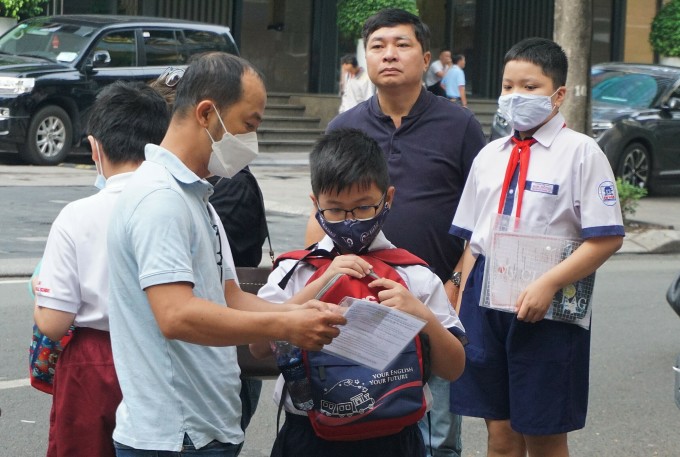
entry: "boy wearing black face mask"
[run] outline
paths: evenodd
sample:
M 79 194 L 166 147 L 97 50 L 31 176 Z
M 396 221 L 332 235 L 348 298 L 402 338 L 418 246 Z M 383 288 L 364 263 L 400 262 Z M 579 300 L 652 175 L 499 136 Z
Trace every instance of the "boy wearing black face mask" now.
M 463 259 L 459 312 L 470 339 L 465 353 L 470 362 L 464 374 L 452 387 L 452 411 L 458 414 L 485 418 L 488 430 L 488 455 L 568 456 L 567 433 L 584 427 L 587 410 L 590 330 L 570 323 L 544 319 L 556 294 L 592 273 L 621 247 L 624 232 L 613 173 L 606 157 L 592 138 L 569 129 L 558 109 L 566 94 L 567 57 L 558 44 L 544 38 L 529 38 L 514 45 L 506 55 L 499 105 L 514 126 L 514 135 L 496 140 L 482 149 L 473 164 L 449 233 L 468 240 Z M 493 288 L 484 296 L 485 274 L 485 262 L 493 262 L 492 225 L 499 215 L 517 218 L 511 225 L 532 226 L 526 238 L 531 241 L 545 235 L 583 241 L 572 254 L 545 272 L 534 271 L 524 255 L 517 256 L 517 263 L 505 269 L 537 274 L 529 285 L 511 284 L 521 290 L 515 302 L 508 300 L 515 313 L 479 306 L 496 295 L 499 289 Z M 563 296 L 574 296 L 574 292 L 562 292 Z
M 395 190 L 389 183 L 387 166 L 383 153 L 375 141 L 359 130 L 348 129 L 333 131 L 318 141 L 310 155 L 310 167 L 313 193 L 310 198 L 318 209 L 317 217 L 327 236 L 314 247 L 325 251 L 337 253 L 325 272 L 314 281 L 308 282 L 316 270 L 311 265 L 293 260 L 283 260 L 271 274 L 268 283 L 260 291 L 259 296 L 269 301 L 282 303 L 306 297 L 312 298 L 339 273 L 356 278 L 372 277 L 372 265 L 358 255 L 395 248 L 381 232 L 381 227 L 389 212 Z M 462 344 L 454 337 L 452 327 L 462 330 L 460 323 L 446 296 L 441 280 L 426 267 L 418 265 L 393 267 L 409 288 L 386 278 L 374 279 L 369 285 L 380 303 L 419 317 L 427 322 L 423 330 L 430 340 L 432 373 L 448 380 L 455 380 L 464 368 Z M 419 456 L 425 454 L 423 439 L 416 422 L 392 435 L 355 441 L 330 441 L 317 437 L 305 412 L 295 409 L 287 396 L 284 406 L 286 410 L 286 421 L 275 443 L 272 456 L 324 455 L 361 456 L 387 455 L 396 456 Z M 252 354 L 262 357 L 270 354 L 269 346 L 265 344 L 251 345 Z M 277 403 L 280 399 L 283 382 L 280 378 L 274 397 Z M 284 289 L 280 289 L 279 282 L 294 269 Z

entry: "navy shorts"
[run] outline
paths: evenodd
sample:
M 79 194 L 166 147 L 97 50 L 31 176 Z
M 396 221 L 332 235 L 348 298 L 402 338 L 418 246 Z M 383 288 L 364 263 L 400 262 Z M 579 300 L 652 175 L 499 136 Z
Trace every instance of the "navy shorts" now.
M 389 436 L 357 441 L 330 441 L 319 438 L 315 433 L 308 417 L 294 414 L 286 413 L 286 419 L 276 439 L 270 457 L 372 457 L 379 456 L 402 457 L 426 457 L 426 451 L 422 435 L 417 423 L 405 427 L 401 432 Z
M 484 270 L 484 258 L 479 256 L 466 283 L 459 317 L 465 327 L 469 343 L 466 347 L 466 366 L 463 375 L 452 384 L 451 409 L 455 414 L 499 420 L 510 420 L 512 429 L 524 435 L 544 435 L 559 434 L 583 428 L 585 424 L 588 399 L 589 375 L 590 331 L 576 325 L 545 320 L 532 324 L 517 320 L 516 315 L 479 306 Z

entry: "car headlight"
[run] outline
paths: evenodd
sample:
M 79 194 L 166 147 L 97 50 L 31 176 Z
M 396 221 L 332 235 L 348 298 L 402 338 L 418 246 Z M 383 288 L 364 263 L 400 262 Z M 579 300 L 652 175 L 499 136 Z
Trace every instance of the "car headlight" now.
M 592 125 L 592 134 L 594 138 L 598 138 L 600 136 L 606 131 L 612 128 L 614 123 L 606 121 L 608 122 L 593 122 Z
M 0 77 L 0 94 L 22 94 L 31 92 L 34 87 L 36 79 L 32 78 L 1 77 Z

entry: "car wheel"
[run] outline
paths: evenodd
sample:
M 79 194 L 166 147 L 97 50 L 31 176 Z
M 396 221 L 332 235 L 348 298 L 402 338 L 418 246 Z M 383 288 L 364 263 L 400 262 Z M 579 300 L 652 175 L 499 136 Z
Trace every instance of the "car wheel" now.
M 18 147 L 19 153 L 23 160 L 29 163 L 37 165 L 55 165 L 61 163 L 70 152 L 72 145 L 72 124 L 69 116 L 62 108 L 55 106 L 47 106 L 40 109 L 32 118 L 29 127 L 26 142 Z
M 647 147 L 639 143 L 632 143 L 626 147 L 622 155 L 617 175 L 625 182 L 644 188 L 648 188 L 650 184 L 649 180 L 650 178 L 651 160 Z

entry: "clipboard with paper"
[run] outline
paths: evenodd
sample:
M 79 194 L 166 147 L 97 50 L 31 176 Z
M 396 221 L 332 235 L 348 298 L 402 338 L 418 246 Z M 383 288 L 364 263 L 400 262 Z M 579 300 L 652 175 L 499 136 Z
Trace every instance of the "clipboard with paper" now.
M 564 237 L 541 234 L 537 233 L 521 221 L 511 216 L 500 215 L 494 220 L 489 252 L 487 253 L 480 305 L 502 311 L 515 313 L 517 299 L 524 289 L 532 282 L 573 253 L 581 245 L 581 241 Z M 595 277 L 595 273 L 566 286 L 556 293 L 546 314 L 546 319 L 575 324 L 587 329 L 590 325 L 592 296 Z

